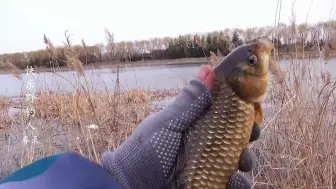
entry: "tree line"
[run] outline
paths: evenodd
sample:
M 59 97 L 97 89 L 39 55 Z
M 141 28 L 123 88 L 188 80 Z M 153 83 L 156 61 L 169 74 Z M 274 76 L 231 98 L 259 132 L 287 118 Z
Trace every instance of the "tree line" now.
M 177 37 L 154 38 L 146 40 L 114 42 L 113 33 L 108 44 L 98 44 L 91 46 L 87 46 L 83 39 L 81 45 L 74 45 L 73 48 L 84 65 L 91 64 L 95 65 L 104 63 L 107 64 L 115 62 L 130 62 L 135 63 L 141 61 L 172 59 L 206 57 L 210 56 L 210 52 L 219 52 L 225 56 L 234 48 L 244 42 L 260 36 L 268 36 L 274 43 L 279 54 L 287 54 L 291 52 L 293 48 L 299 49 L 301 51 L 325 51 L 325 54 L 330 49 L 333 38 L 331 37 L 336 36 L 336 21 L 331 21 L 327 22 L 322 22 L 312 25 L 306 24 L 292 25 L 288 25 L 281 23 L 274 27 L 271 26 L 242 29 L 238 28 L 228 29 L 201 34 L 193 34 L 181 35 Z M 19 68 L 23 69 L 29 65 L 37 67 L 48 67 L 55 66 L 46 48 L 40 50 L 21 53 L 3 54 L 0 55 L 0 62 L 10 62 Z M 58 66 L 65 66 L 65 47 L 60 47 L 54 47 L 55 49 Z

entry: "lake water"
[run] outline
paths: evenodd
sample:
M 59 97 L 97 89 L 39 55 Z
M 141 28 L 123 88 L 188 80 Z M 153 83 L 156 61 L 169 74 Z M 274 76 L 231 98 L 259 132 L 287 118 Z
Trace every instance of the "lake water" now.
M 186 82 L 194 77 L 199 70 L 200 65 L 190 65 L 188 66 L 164 66 L 142 67 L 127 68 L 122 72 L 120 74 L 120 86 L 124 89 L 140 88 L 138 87 L 157 89 L 175 88 L 183 86 Z M 80 83 L 86 86 L 83 78 L 77 79 L 77 73 L 70 71 L 66 72 L 57 72 L 57 74 L 49 72 L 39 73 L 34 76 L 26 75 L 26 73 L 22 74 L 22 79 L 20 80 L 9 74 L 0 74 L 0 96 L 15 97 L 22 95 L 21 92 L 29 84 L 29 80 L 32 80 L 31 83 L 34 87 L 33 92 L 46 90 L 56 92 L 71 92 Z M 98 70 L 88 70 L 85 72 L 88 83 L 89 86 L 99 90 L 113 90 L 115 86 L 116 74 L 112 73 L 111 69 L 100 69 Z M 323 60 L 313 59 L 315 60 L 300 60 L 304 63 L 310 63 L 312 70 L 317 71 L 325 69 L 332 73 L 332 77 L 335 77 L 336 71 L 336 59 L 332 59 L 328 60 L 328 64 L 325 64 Z M 283 69 L 289 68 L 289 61 L 283 60 L 279 63 Z

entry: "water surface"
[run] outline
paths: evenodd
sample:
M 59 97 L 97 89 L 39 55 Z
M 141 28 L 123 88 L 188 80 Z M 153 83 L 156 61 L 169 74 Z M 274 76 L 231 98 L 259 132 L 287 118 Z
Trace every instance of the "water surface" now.
M 127 68 L 122 72 L 120 74 L 120 86 L 124 89 L 140 88 L 138 87 L 157 89 L 175 88 L 183 86 L 186 82 L 196 76 L 199 69 L 199 65 L 189 65 L 187 66 L 163 66 L 141 67 Z M 9 74 L 0 74 L 0 96 L 14 97 L 22 95 L 21 93 L 26 93 L 28 92 L 20 92 L 26 88 L 29 82 L 35 86 L 30 90 L 34 92 L 38 91 L 47 90 L 55 92 L 70 92 L 72 91 L 81 84 L 86 85 L 85 81 L 82 76 L 78 81 L 77 78 L 77 73 L 72 71 L 65 72 L 57 72 L 57 74 L 49 72 L 38 73 L 33 76 L 22 74 L 22 81 Z M 109 69 L 99 69 L 95 70 L 86 70 L 85 72 L 87 80 L 89 86 L 94 88 L 97 90 L 114 90 L 116 79 L 116 73 L 114 73 Z M 316 60 L 302 60 L 300 61 L 310 65 L 311 70 L 318 72 L 322 69 L 328 70 L 332 75 L 333 78 L 336 73 L 336 59 L 332 59 L 328 60 L 328 64 L 323 63 L 326 61 L 314 59 Z M 279 63 L 283 69 L 289 69 L 289 61 L 284 60 Z

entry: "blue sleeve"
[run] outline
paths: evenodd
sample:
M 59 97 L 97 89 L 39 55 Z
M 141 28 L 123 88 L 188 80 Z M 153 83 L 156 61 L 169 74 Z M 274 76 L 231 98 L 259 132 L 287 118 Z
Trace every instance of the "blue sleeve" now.
M 34 189 L 97 189 L 121 189 L 120 185 L 115 181 L 103 167 L 96 163 L 91 161 L 84 157 L 76 153 L 64 153 L 44 158 L 33 163 L 17 171 L 0 181 L 0 189 L 25 189 L 29 188 Z

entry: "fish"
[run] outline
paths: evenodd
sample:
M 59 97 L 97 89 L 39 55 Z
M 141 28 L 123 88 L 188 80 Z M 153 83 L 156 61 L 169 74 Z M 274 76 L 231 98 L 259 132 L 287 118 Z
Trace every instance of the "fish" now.
M 214 67 L 214 75 L 215 79 L 214 86 L 211 92 L 212 98 L 212 105 L 183 133 L 181 149 L 177 157 L 177 162 L 172 173 L 171 178 L 172 188 L 179 189 L 227 189 L 230 178 L 238 169 L 240 157 L 244 149 L 248 147 L 252 130 L 254 124 L 261 125 L 263 121 L 263 110 L 261 104 L 267 95 L 270 71 L 270 65 L 273 61 L 271 56 L 274 45 L 271 40 L 264 36 L 262 36 L 251 40 L 237 47 L 233 50 Z

